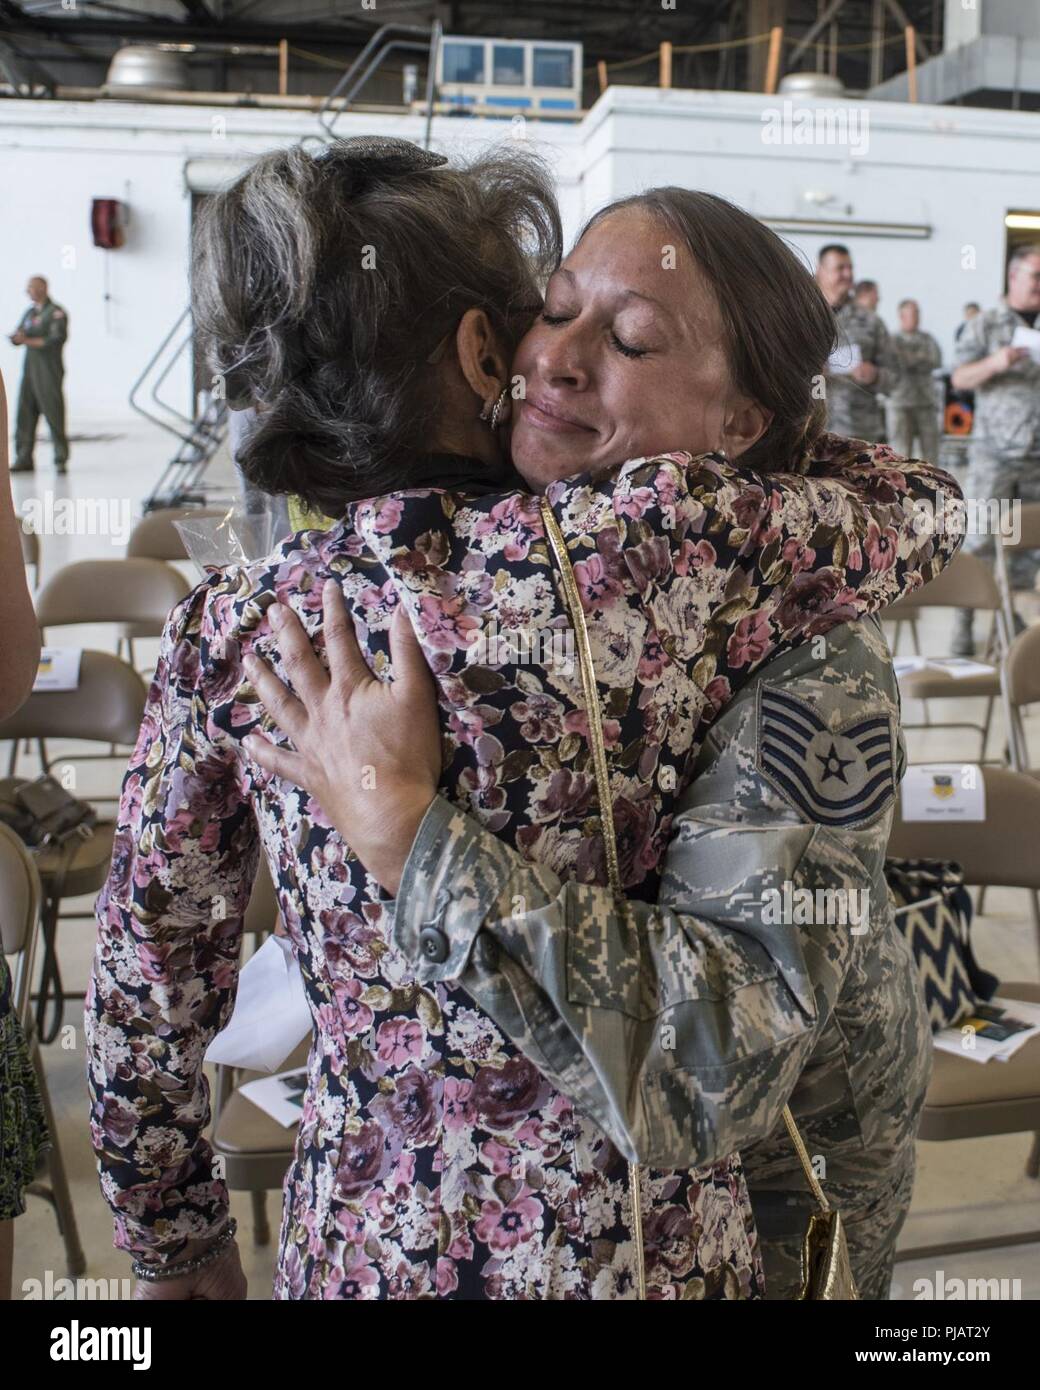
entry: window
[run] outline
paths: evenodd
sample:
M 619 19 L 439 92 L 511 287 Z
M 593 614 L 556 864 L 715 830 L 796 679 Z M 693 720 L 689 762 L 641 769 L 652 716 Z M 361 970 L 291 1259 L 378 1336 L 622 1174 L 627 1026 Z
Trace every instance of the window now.
M 480 43 L 466 43 L 453 41 L 444 43 L 443 52 L 443 82 L 448 83 L 479 83 L 484 81 L 484 45 Z
M 522 46 L 495 44 L 493 48 L 493 84 L 498 85 L 524 86 L 524 50 Z
M 573 54 L 571 50 L 536 46 L 533 51 L 533 65 L 532 86 L 539 87 L 569 88 L 573 86 Z

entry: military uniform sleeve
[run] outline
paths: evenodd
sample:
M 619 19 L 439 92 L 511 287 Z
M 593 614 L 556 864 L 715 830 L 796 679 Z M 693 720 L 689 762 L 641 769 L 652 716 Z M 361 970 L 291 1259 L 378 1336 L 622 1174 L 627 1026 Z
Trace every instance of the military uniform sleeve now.
M 97 943 L 86 1003 L 90 1128 L 104 1196 L 114 1213 L 116 1247 L 161 1263 L 218 1233 L 226 1222 L 228 1195 L 203 1132 L 211 1114 L 202 1058 L 211 1038 L 228 1022 L 236 990 L 242 917 L 251 891 L 259 851 L 255 825 L 235 757 L 210 721 L 205 679 L 208 648 L 204 635 L 207 591 L 222 578 L 218 574 L 182 602 L 167 621 L 139 737 L 124 779 L 110 873 L 97 902 Z
M 58 346 L 64 344 L 67 338 L 68 323 L 65 311 L 59 308 L 54 308 L 50 314 L 45 339 L 47 345 Z
M 978 314 L 963 324 L 963 330 L 955 343 L 954 352 L 954 367 L 976 362 L 989 355 L 990 349 L 986 324 L 986 314 Z
M 814 714 L 827 700 L 818 678 L 811 674 L 762 685 L 778 702 L 770 737 L 761 697 L 740 699 L 717 723 L 675 818 L 658 905 L 631 900 L 619 906 L 604 887 L 562 881 L 544 866 L 531 866 L 468 815 L 437 798 L 420 828 L 402 878 L 394 926 L 395 938 L 425 981 L 454 980 L 462 986 L 561 1091 L 592 1116 L 626 1157 L 665 1169 L 714 1161 L 773 1130 L 842 988 L 864 917 L 830 923 L 818 903 L 864 905 L 879 877 L 898 772 L 899 742 L 891 700 L 869 699 L 835 742 L 847 793 L 840 796 L 786 767 L 785 739 L 815 735 Z M 807 891 L 816 907 L 802 925 L 788 906 Z

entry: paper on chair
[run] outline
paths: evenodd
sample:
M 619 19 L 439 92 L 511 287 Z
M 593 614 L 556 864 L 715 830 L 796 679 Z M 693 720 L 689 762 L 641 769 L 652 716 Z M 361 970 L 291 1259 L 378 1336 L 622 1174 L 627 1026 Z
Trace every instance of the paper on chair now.
M 312 1031 L 312 1019 L 300 970 L 287 938 L 271 935 L 241 969 L 235 1006 L 227 1027 L 213 1039 L 205 1055 L 205 1061 L 271 1073 L 275 1073 L 295 1048 Z
M 933 763 L 908 765 L 901 786 L 901 815 L 905 822 L 948 820 L 967 822 L 985 822 L 985 783 L 979 765 Z
M 984 663 L 965 658 L 940 658 L 920 656 L 893 657 L 892 664 L 898 679 L 909 673 L 922 671 L 937 672 L 944 672 L 955 680 L 981 675 L 994 675 L 997 669 L 991 664 Z
M 48 691 L 65 691 L 76 690 L 79 686 L 82 649 L 44 647 L 41 652 L 37 673 L 33 687 L 33 693 Z
M 307 1067 L 253 1080 L 240 1087 L 240 1093 L 283 1126 L 288 1128 L 300 1122 L 303 1102 L 308 1076 Z

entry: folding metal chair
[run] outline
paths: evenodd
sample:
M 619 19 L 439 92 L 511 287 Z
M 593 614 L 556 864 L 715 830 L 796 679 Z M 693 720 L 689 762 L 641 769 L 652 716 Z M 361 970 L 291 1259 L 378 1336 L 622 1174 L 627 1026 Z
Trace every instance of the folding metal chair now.
M 986 818 L 982 823 L 948 821 L 903 822 L 898 804 L 888 852 L 897 857 L 953 860 L 962 865 L 968 885 L 1025 887 L 1029 892 L 1040 942 L 1040 914 L 1037 904 L 1040 887 L 1040 782 L 1007 768 L 984 767 Z M 1028 1177 L 1040 1177 L 1040 1036 L 1032 1038 L 1006 1062 L 975 1063 L 937 1050 L 918 1135 L 922 1141 L 941 1142 L 980 1136 L 1033 1132 L 1034 1140 L 1026 1169 Z M 1040 1242 L 1040 1229 L 998 1237 L 958 1240 L 944 1244 L 898 1251 L 898 1262 L 977 1250 Z M 1040 985 L 1029 982 L 1013 982 L 1000 985 L 1000 997 L 1040 1003 Z
M 925 670 L 906 673 L 899 681 L 902 696 L 919 700 L 981 698 L 987 700 L 983 724 L 963 720 L 945 721 L 937 725 L 932 722 L 925 702 L 925 721 L 920 723 L 903 722 L 904 729 L 943 728 L 971 728 L 981 735 L 980 760 L 984 760 L 994 705 L 1001 695 L 1000 665 L 1007 649 L 1002 602 L 996 579 L 984 559 L 973 553 L 961 551 L 944 571 L 932 582 L 906 596 L 885 610 L 881 617 L 898 625 L 916 618 L 927 608 L 963 608 L 992 613 L 993 627 L 989 645 L 993 671 L 957 678 L 942 670 Z
M 31 979 L 43 892 L 34 859 L 17 835 L 5 824 L 0 823 L 0 935 L 3 953 L 15 959 L 12 996 L 14 1011 L 22 1026 L 43 1104 L 51 1144 L 45 1158 L 51 1185 L 33 1181 L 28 1188 L 29 1194 L 43 1197 L 53 1207 L 65 1248 L 69 1275 L 74 1278 L 85 1273 L 86 1263 L 78 1232 L 62 1151 L 30 1002 Z

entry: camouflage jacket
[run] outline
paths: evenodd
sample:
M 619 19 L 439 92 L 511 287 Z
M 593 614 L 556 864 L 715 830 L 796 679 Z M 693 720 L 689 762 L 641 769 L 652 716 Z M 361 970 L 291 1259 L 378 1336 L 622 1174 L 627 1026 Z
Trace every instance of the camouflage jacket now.
M 973 450 L 977 456 L 1008 459 L 1040 457 L 1040 363 L 1025 357 L 1004 372 L 975 387 L 975 413 L 973 429 Z M 968 321 L 956 344 L 954 356 L 957 365 L 969 364 L 985 358 L 1000 348 L 1011 344 L 1016 327 L 1027 326 L 1022 318 L 1005 303 Z
M 903 407 L 933 407 L 938 415 L 938 405 L 932 372 L 941 365 L 942 358 L 941 349 L 932 335 L 919 330 L 912 332 L 900 332 L 891 338 L 891 351 L 894 363 L 894 383 L 886 396 L 892 405 Z
M 709 1163 L 771 1135 L 789 1102 L 811 1149 L 826 1154 L 831 1177 L 839 1177 L 843 1157 L 853 1179 L 893 1165 L 911 1141 L 930 1066 L 929 1030 L 908 948 L 895 927 L 882 869 L 896 791 L 904 764 L 897 687 L 888 649 L 876 619 L 868 619 L 826 637 L 769 662 L 712 725 L 675 816 L 657 904 L 630 899 L 621 911 L 605 887 L 563 881 L 545 865 L 530 865 L 465 812 L 437 797 L 419 829 L 401 883 L 393 936 L 423 982 L 458 982 L 559 1089 L 594 1119 L 626 1157 L 661 1169 Z M 773 1154 L 782 1173 L 797 1167 L 785 1134 Z
M 878 367 L 878 377 L 874 383 L 866 386 L 847 374 L 828 375 L 826 379 L 827 427 L 833 433 L 871 439 L 879 437 L 883 423 L 878 396 L 891 390 L 896 381 L 896 367 L 886 326 L 878 315 L 851 300 L 835 313 L 837 336 L 836 354 L 847 353 L 850 343 L 859 346 L 862 360 Z

